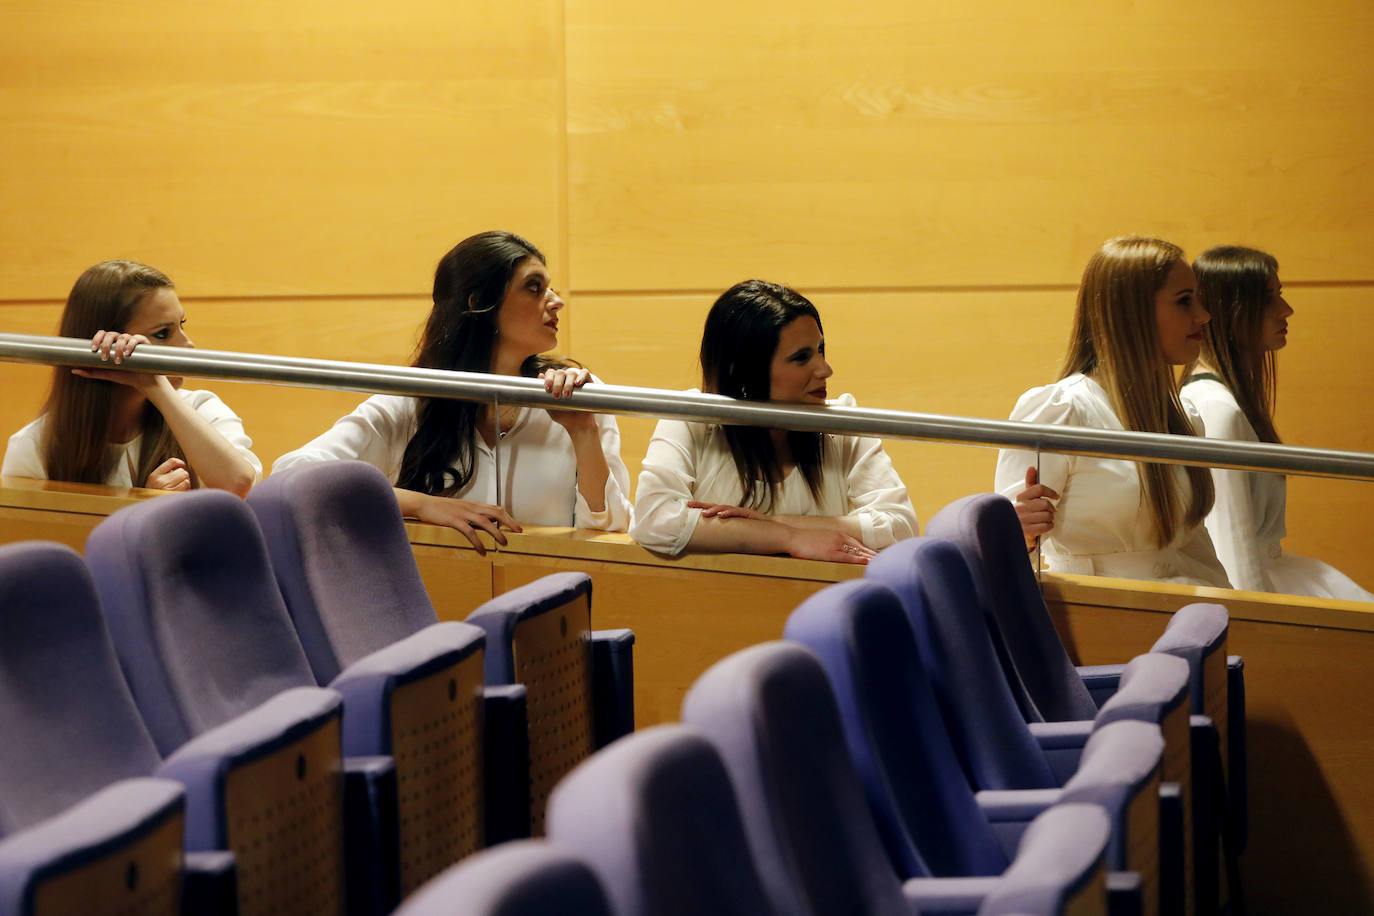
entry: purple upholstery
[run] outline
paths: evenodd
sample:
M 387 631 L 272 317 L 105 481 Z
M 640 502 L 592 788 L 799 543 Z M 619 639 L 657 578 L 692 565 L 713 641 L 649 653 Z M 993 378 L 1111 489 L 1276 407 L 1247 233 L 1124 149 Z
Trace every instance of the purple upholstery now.
M 747 916 L 771 911 L 746 842 L 739 809 L 720 755 L 705 737 L 689 726 L 667 725 L 636 732 L 586 760 L 561 781 L 551 797 L 547 824 L 551 842 L 584 858 L 596 873 L 618 913 L 691 916 L 702 913 Z
M 432 879 L 407 899 L 393 916 L 613 916 L 606 897 L 591 869 L 576 856 L 540 841 L 527 840 L 506 843 L 468 858 Z
M 318 463 L 271 475 L 251 491 L 246 501 L 256 516 L 268 548 L 275 577 L 319 684 L 326 684 L 359 659 L 438 622 L 417 568 L 393 489 L 382 472 L 360 461 Z
M 1058 916 L 1077 893 L 1086 893 L 1103 870 L 1110 827 L 1105 813 L 1096 805 L 1064 804 L 1055 807 L 1036 819 L 1023 836 L 1016 859 L 997 888 L 984 902 L 978 912 L 979 916 Z
M 1112 837 L 1109 847 L 1109 861 L 1114 869 L 1126 868 L 1126 820 L 1131 803 L 1159 772 L 1162 763 L 1164 743 L 1158 727 L 1144 722 L 1120 721 L 1108 724 L 1096 730 L 1086 745 L 1078 772 L 1063 786 L 1062 801 L 1092 803 L 1104 809 L 1112 819 Z
M 1043 721 L 1085 720 L 1094 717 L 1097 708 L 1072 663 L 1050 617 L 1028 558 L 1020 524 L 1010 500 L 996 493 L 982 493 L 959 499 L 940 510 L 927 524 L 926 535 L 950 540 L 959 548 L 982 591 L 985 608 L 1005 647 L 1006 657 L 1014 669 L 1013 682 L 1018 677 Z
M 1162 653 L 1148 653 L 1137 657 L 1126 665 L 1121 676 L 1118 691 L 1102 707 L 1095 718 L 1097 725 L 1126 720 L 1143 721 L 1163 725 L 1166 717 L 1180 705 L 1188 702 L 1190 689 L 1188 667 L 1181 659 Z
M 132 846 L 181 815 L 185 806 L 185 794 L 180 784 L 164 779 L 127 779 L 108 786 L 61 813 L 0 842 L 0 914 L 7 916 L 28 916 L 34 912 L 36 886 L 48 877 L 119 854 L 120 850 Z M 137 891 L 140 873 L 135 866 L 125 866 L 126 888 Z
M 866 578 L 892 587 L 902 603 L 953 743 L 972 785 L 977 789 L 1031 789 L 1055 787 L 1060 783 L 1018 708 L 982 618 L 974 583 L 961 552 L 950 542 L 927 537 L 904 540 L 882 551 L 867 567 Z
M 89 574 L 80 557 L 68 547 L 52 543 L 31 542 L 0 546 L 0 715 L 0 837 L 54 815 L 117 780 L 151 775 L 161 760 L 120 672 Z
M 849 581 L 830 586 L 807 599 L 789 617 L 783 635 L 810 648 L 817 654 L 835 691 L 846 739 L 888 852 L 903 877 L 998 875 L 1008 866 L 1007 858 L 977 803 L 949 737 L 899 598 L 890 588 L 872 579 Z
M 85 549 L 123 670 L 159 750 L 167 755 L 197 735 L 252 709 L 287 689 L 316 683 L 274 581 L 263 541 L 251 512 L 240 499 L 224 491 L 207 489 L 132 505 L 109 516 L 90 535 Z
M 904 914 L 911 912 L 868 810 L 862 787 L 847 753 L 836 703 L 820 663 L 811 651 L 795 643 L 773 642 L 747 648 L 717 663 L 700 677 L 686 695 L 682 720 L 703 730 L 721 754 L 741 808 L 750 848 L 773 908 L 784 913 L 829 913 Z

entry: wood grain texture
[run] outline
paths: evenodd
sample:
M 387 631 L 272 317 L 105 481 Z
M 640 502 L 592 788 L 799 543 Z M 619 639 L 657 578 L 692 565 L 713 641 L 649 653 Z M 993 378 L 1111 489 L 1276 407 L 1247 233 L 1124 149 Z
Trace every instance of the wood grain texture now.
M 7 138 L 6 167 L 0 174 L 0 246 L 8 253 L 0 267 L 0 299 L 63 297 L 80 270 L 104 257 L 125 256 L 155 264 L 188 287 L 216 295 L 361 294 L 425 291 L 438 256 L 458 239 L 486 228 L 510 228 L 553 247 L 558 230 L 562 37 L 553 0 L 450 4 L 424 0 L 389 5 L 249 2 L 229 6 L 141 2 L 111 6 L 82 0 L 24 1 L 6 7 L 7 28 L 0 41 L 5 78 L 0 97 L 0 130 Z
M 571 2 L 567 9 L 570 236 L 575 286 L 581 290 L 721 288 L 741 276 L 768 273 L 802 285 L 853 288 L 1075 282 L 1087 253 L 1103 238 L 1130 230 L 1162 235 L 1195 249 L 1222 235 L 1285 251 L 1292 279 L 1370 279 L 1364 247 L 1374 140 L 1362 117 L 1374 88 L 1374 64 L 1360 48 L 1374 13 L 1351 0 L 1321 3 L 1298 16 L 1277 0 L 1245 5 L 1055 3 L 1051 9 L 984 0 L 951 8 L 884 2 L 854 11 L 814 0 L 788 5 L 711 1 L 641 17 L 627 3 Z

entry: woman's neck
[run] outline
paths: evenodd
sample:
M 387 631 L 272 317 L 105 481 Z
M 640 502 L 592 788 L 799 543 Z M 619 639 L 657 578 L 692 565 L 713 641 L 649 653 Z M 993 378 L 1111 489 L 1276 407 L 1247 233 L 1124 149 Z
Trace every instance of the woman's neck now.
M 512 352 L 498 345 L 497 349 L 492 359 L 490 373 L 512 376 L 518 376 L 524 363 L 532 355 L 521 352 Z
M 147 400 L 142 393 L 119 385 L 119 389 L 115 394 L 111 407 L 113 422 L 111 426 L 112 441 L 119 443 L 127 443 L 136 437 L 141 431 L 142 412 Z

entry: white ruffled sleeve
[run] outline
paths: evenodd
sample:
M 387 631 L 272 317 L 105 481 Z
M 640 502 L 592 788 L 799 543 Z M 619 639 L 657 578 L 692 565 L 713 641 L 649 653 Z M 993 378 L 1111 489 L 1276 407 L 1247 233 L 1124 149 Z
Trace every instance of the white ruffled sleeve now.
M 638 484 L 630 535 L 638 543 L 651 550 L 673 556 L 680 554 L 688 545 L 701 516 L 701 510 L 687 507 L 687 503 L 693 499 L 699 452 L 690 424 L 665 418 L 658 423 L 644 458 Z
M 861 529 L 861 542 L 877 551 L 899 540 L 917 536 L 919 522 L 907 490 L 878 438 L 837 436 L 841 451 L 841 458 L 845 476 L 847 510 L 846 515 L 857 519 Z M 834 401 L 841 406 L 856 406 L 855 398 L 846 394 Z
M 278 458 L 273 465 L 273 472 L 300 465 L 328 460 L 361 460 L 378 468 L 394 483 L 398 476 L 405 447 L 414 433 L 416 422 L 416 403 L 414 398 L 387 395 L 374 395 L 363 402 L 349 414 L 341 418 L 328 430 L 305 445 Z
M 1265 559 L 1258 540 L 1259 520 L 1254 504 L 1251 472 L 1212 468 L 1215 493 L 1214 504 L 1204 523 L 1217 556 L 1234 588 L 1255 591 L 1268 591 L 1264 573 Z M 1258 442 L 1257 435 L 1229 393 L 1207 392 L 1202 386 L 1221 384 L 1207 381 L 1197 381 L 1183 387 L 1181 397 L 1190 417 L 1208 438 Z
M 1014 421 L 1053 425 L 1080 425 L 1078 408 L 1061 382 L 1031 389 L 1019 398 L 1009 418 Z M 994 489 L 1014 502 L 1017 496 L 1026 488 L 1025 479 L 1027 469 L 1036 465 L 1035 451 L 1003 449 L 999 451 L 995 477 Z M 1074 459 L 1070 456 L 1043 451 L 1039 455 L 1039 483 L 1065 495 L 1073 469 Z
M 216 430 L 252 468 L 254 473 L 254 483 L 262 479 L 263 466 L 261 461 L 251 449 L 252 441 L 245 431 L 241 418 L 213 392 L 207 390 L 179 391 L 192 408 Z
M 574 525 L 579 528 L 597 529 L 612 531 L 626 531 L 630 528 L 632 509 L 628 495 L 630 491 L 628 470 L 620 454 L 621 441 L 617 423 L 613 415 L 597 414 L 596 419 L 601 446 L 609 471 L 604 493 L 604 509 L 600 512 L 593 512 L 580 490 L 577 490 L 574 514 Z

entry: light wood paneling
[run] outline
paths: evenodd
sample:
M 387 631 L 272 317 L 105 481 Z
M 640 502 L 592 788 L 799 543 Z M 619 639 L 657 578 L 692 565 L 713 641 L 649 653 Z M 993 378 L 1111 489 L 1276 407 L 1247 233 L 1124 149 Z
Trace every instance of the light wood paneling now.
M 713 0 L 640 15 L 633 3 L 571 2 L 567 9 L 570 238 L 576 288 L 665 290 L 723 287 L 741 276 L 764 273 L 807 286 L 847 287 L 1071 283 L 1100 239 L 1131 230 L 1162 235 L 1194 249 L 1222 234 L 1283 251 L 1293 279 L 1366 279 L 1374 140 L 1364 123 L 1374 76 L 1374 61 L 1362 50 L 1374 12 L 1353 0 L 1317 3 L 1298 16 L 1280 0 L 1200 6 L 1175 0 L 1155 4 L 1060 2 L 1047 6 L 980 0 L 957 7 L 881 1 L 862 10 L 811 0 L 798 4 Z
M 77 273 L 101 258 L 122 256 L 147 261 L 168 272 L 187 288 L 214 295 L 361 294 L 425 291 L 438 256 L 458 239 L 485 228 L 511 228 L 555 249 L 560 230 L 562 37 L 555 0 L 496 3 L 401 2 L 181 4 L 27 0 L 6 6 L 6 29 L 0 39 L 5 80 L 0 95 L 0 131 L 6 138 L 6 167 L 0 174 L 1 299 L 64 297 Z

